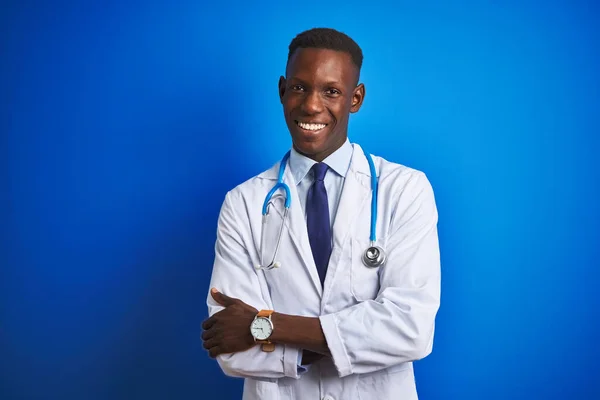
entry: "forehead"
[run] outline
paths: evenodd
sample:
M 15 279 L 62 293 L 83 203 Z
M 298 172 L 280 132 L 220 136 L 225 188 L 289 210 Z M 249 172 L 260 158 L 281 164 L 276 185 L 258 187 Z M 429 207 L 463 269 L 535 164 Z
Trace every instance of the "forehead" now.
M 354 64 L 350 55 L 346 52 L 328 49 L 306 48 L 298 48 L 292 55 L 289 60 L 286 70 L 286 74 L 288 79 L 296 78 L 304 81 L 317 82 L 338 82 L 351 84 L 354 85 L 358 77 L 358 69 Z

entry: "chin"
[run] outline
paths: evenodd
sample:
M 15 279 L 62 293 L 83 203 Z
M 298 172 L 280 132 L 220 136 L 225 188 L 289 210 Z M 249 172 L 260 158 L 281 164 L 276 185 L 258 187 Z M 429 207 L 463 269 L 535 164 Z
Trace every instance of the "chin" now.
M 299 140 L 295 139 L 293 143 L 296 150 L 305 155 L 311 155 L 319 153 L 322 149 L 323 146 L 316 142 L 308 142 L 303 140 Z
M 328 136 L 328 132 L 326 131 L 316 133 L 312 132 L 308 132 L 297 128 L 293 130 L 292 135 L 293 142 L 296 148 L 304 153 L 317 153 L 323 150 L 326 145 Z

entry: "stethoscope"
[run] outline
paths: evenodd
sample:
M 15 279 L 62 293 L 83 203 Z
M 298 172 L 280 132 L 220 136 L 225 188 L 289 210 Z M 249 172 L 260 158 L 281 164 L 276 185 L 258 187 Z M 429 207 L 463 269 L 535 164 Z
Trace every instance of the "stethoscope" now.
M 283 177 L 290 154 L 289 150 L 280 162 L 278 178 L 277 182 L 271 190 L 267 193 L 262 209 L 262 225 L 260 245 L 260 265 L 256 266 L 256 269 L 270 270 L 281 266 L 280 262 L 276 261 L 277 256 L 279 249 L 285 223 L 288 216 L 289 209 L 291 202 L 291 198 L 289 186 L 283 182 Z M 370 245 L 363 253 L 362 260 L 365 265 L 370 268 L 375 268 L 384 264 L 386 260 L 386 253 L 382 248 L 376 245 L 377 196 L 378 182 L 374 163 L 370 154 L 364 153 L 369 164 L 371 179 L 371 187 L 372 191 L 371 208 L 370 239 Z M 269 214 L 269 208 L 272 203 L 271 199 L 278 189 L 283 189 L 285 192 L 284 215 L 279 229 L 278 238 L 272 260 L 267 266 L 264 262 L 263 244 L 265 228 Z

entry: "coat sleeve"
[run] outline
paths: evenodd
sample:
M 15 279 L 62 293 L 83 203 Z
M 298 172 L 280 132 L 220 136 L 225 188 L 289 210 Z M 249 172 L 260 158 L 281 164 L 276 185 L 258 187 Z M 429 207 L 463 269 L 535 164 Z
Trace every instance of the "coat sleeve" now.
M 437 229 L 438 216 L 432 188 L 428 180 L 422 172 L 415 172 L 414 176 L 410 178 L 397 201 L 395 213 L 392 218 L 391 232 L 386 242 L 387 260 L 381 271 L 379 292 L 375 300 L 368 300 L 334 313 L 320 316 L 320 321 L 339 376 L 372 372 L 405 362 L 418 360 L 431 353 L 434 333 L 434 321 L 440 304 L 440 259 Z
M 260 278 L 252 264 L 250 256 L 244 244 L 242 229 L 250 230 L 247 216 L 241 216 L 235 211 L 244 208 L 240 198 L 236 199 L 230 191 L 226 197 L 221 209 L 218 222 L 217 237 L 215 248 L 215 257 L 211 279 L 210 288 L 214 287 L 228 296 L 237 298 L 259 310 L 264 309 L 273 309 L 266 282 Z M 231 354 L 224 354 L 217 356 L 217 362 L 226 375 L 235 377 L 266 378 L 278 378 L 285 377 L 298 378 L 298 362 L 300 351 L 297 347 L 278 344 L 273 352 L 263 352 L 260 346 L 255 346 L 245 351 Z M 209 291 L 207 297 L 208 312 L 210 317 L 224 308 L 213 299 Z

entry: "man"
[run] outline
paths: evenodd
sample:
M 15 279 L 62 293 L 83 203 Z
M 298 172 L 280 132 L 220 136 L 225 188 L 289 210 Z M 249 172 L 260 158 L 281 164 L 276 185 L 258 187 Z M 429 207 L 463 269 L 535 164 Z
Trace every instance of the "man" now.
M 412 362 L 428 355 L 432 349 L 435 318 L 440 300 L 440 268 L 437 232 L 437 211 L 431 186 L 423 173 L 373 156 L 377 182 L 376 245 L 385 250 L 387 258 L 382 265 L 369 265 L 364 259 L 365 249 L 369 248 L 374 178 L 367 154 L 356 144 L 351 144 L 347 137 L 349 114 L 359 111 L 365 97 L 365 87 L 359 80 L 363 56 L 360 47 L 347 35 L 331 29 L 312 29 L 298 35 L 290 44 L 285 77 L 279 77 L 279 94 L 293 144 L 288 160 L 282 163 L 283 179 L 289 186 L 291 204 L 287 220 L 284 216 L 284 190 L 273 196 L 267 224 L 263 226 L 261 210 L 267 194 L 278 181 L 280 163 L 237 187 L 227 194 L 219 217 L 216 253 L 208 299 L 209 317 L 203 324 L 202 340 L 211 357 L 215 357 L 225 374 L 245 378 L 243 399 L 378 399 L 417 399 Z M 277 257 L 279 269 L 256 269 L 270 262 L 282 223 L 280 248 Z

